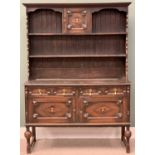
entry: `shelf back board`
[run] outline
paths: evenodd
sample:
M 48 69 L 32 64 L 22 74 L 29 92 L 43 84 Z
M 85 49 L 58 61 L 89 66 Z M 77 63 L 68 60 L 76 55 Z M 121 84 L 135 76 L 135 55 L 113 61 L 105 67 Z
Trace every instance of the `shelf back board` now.
M 62 13 L 53 11 L 52 9 L 39 9 L 34 12 L 29 13 L 29 32 L 32 33 L 50 33 L 54 32 L 57 33 L 61 33 L 62 31 Z
M 125 76 L 125 58 L 78 58 L 72 59 L 74 58 L 58 58 L 60 59 L 54 58 L 45 58 L 47 59 L 42 58 L 39 58 L 35 59 L 31 59 L 30 62 L 30 67 L 31 65 L 30 72 L 30 79 L 58 79 L 56 78 L 65 79 L 82 79 L 107 78 L 121 78 Z
M 63 36 L 57 35 L 59 36 L 31 36 L 29 46 L 30 44 L 30 54 L 33 55 L 39 54 L 46 55 L 64 55 L 77 54 L 75 55 L 81 54 L 85 55 L 94 54 L 125 54 L 125 35 L 117 35 L 111 36 L 113 35 L 107 36 L 83 36 L 85 35 L 79 36 Z

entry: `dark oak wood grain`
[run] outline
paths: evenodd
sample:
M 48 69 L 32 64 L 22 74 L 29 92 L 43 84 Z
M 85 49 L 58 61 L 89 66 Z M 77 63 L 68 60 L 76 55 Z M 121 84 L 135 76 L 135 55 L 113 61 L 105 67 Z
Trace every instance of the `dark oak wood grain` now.
M 62 13 L 56 12 L 50 9 L 39 9 L 32 13 L 29 13 L 29 32 L 32 33 L 61 33 L 62 31 Z
M 45 59 L 39 58 L 41 59 L 31 59 L 30 62 L 30 67 L 31 65 L 30 72 L 30 79 L 48 79 L 52 78 L 57 79 L 57 78 L 66 79 L 70 78 L 74 79 L 78 78 L 83 79 L 104 78 L 120 78 L 125 76 L 125 59 L 123 58 L 109 58 L 109 59 L 94 58 L 90 57 L 92 58 L 78 58 L 72 59 L 74 58 L 67 58 L 51 59 L 49 58 Z M 111 71 L 109 73 L 109 67 Z
M 125 54 L 125 41 L 126 35 L 85 35 L 87 36 L 81 35 L 83 36 L 75 35 L 70 35 L 72 36 L 67 35 L 49 36 L 42 35 L 36 36 L 30 36 L 29 40 L 30 50 L 31 48 L 30 54 L 35 54 L 33 55 L 40 54 L 49 55 L 47 54 L 53 55 L 57 54 L 62 55 L 66 54 L 70 55 L 77 54 L 81 55 L 100 54 Z
M 23 4 L 26 6 L 27 18 L 28 56 L 28 80 L 25 84 L 25 120 L 26 130 L 25 135 L 27 142 L 27 153 L 31 152 L 32 147 L 36 141 L 36 127 L 80 127 L 84 126 L 93 127 L 106 127 L 108 126 L 121 127 L 121 139 L 126 147 L 126 152 L 130 153 L 130 145 L 129 141 L 131 136 L 130 125 L 130 83 L 128 80 L 128 31 L 128 6 L 130 3 L 89 3 L 85 4 L 81 3 L 77 4 L 61 4 L 51 3 L 41 4 L 30 3 L 32 4 Z M 29 142 L 31 138 L 33 142 Z M 29 130 L 32 126 L 32 131 Z
M 104 9 L 97 12 L 94 12 L 92 15 L 92 19 L 93 31 L 94 33 L 101 32 L 99 33 L 103 32 L 101 33 L 110 32 L 125 32 L 126 30 L 126 13 L 124 12 L 120 12 L 119 10 L 115 9 Z
M 30 99 L 29 100 L 28 106 L 29 116 L 28 122 L 33 123 L 62 123 L 66 122 L 66 123 L 75 121 L 75 114 L 73 109 L 75 109 L 75 101 L 73 98 L 69 97 L 61 97 L 61 98 L 58 96 L 45 96 L 47 97 L 41 96 L 41 98 L 38 94 L 38 96 L 33 97 Z

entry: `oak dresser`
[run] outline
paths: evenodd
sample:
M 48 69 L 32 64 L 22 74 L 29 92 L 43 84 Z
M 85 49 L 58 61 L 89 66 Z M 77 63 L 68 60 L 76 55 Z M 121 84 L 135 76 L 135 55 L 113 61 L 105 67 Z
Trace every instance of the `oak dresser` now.
M 109 126 L 120 127 L 121 131 L 121 140 L 125 145 L 127 154 L 130 152 L 130 145 L 129 140 L 131 136 L 130 125 L 130 83 L 128 80 L 128 7 L 130 3 L 112 3 L 62 4 L 30 4 L 26 3 L 27 23 L 28 73 L 28 80 L 25 84 L 25 104 L 26 130 L 25 135 L 27 142 L 27 153 L 31 152 L 32 147 L 36 141 L 36 127 L 111 127 Z

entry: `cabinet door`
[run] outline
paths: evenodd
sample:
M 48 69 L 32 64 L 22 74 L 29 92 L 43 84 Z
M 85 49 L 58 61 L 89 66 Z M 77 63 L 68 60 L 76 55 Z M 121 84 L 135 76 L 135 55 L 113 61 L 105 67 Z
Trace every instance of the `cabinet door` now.
M 64 22 L 63 27 L 64 33 L 90 33 L 92 30 L 92 16 L 89 10 L 85 8 L 68 8 L 64 9 Z
M 70 97 L 61 96 L 47 96 L 45 97 L 33 97 L 29 98 L 28 105 L 28 114 L 29 120 L 27 120 L 31 123 L 66 123 L 73 122 L 75 117 L 74 115 L 74 111 L 75 105 L 74 98 Z
M 107 123 L 122 122 L 124 119 L 124 113 L 123 109 L 125 104 L 125 98 L 121 96 L 82 96 L 84 97 L 80 97 L 80 120 L 81 122 L 94 123 Z

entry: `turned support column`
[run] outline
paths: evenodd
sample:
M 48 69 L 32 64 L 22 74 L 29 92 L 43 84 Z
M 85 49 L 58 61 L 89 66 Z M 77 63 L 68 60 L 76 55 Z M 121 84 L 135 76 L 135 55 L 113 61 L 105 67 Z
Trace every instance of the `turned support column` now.
M 125 126 L 122 126 L 121 129 L 121 139 L 124 143 L 125 130 Z
M 36 128 L 34 127 L 32 127 L 32 134 L 34 138 L 34 142 L 36 142 Z
M 26 131 L 25 131 L 24 135 L 27 141 L 27 153 L 31 153 L 31 148 L 30 139 L 32 135 L 32 134 L 29 129 L 29 127 L 26 127 Z
M 126 152 L 129 153 L 130 153 L 130 141 L 131 133 L 129 125 L 128 127 L 126 127 L 125 135 L 126 141 Z

